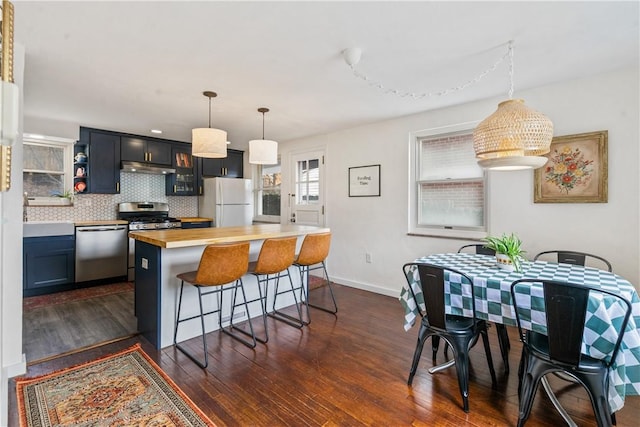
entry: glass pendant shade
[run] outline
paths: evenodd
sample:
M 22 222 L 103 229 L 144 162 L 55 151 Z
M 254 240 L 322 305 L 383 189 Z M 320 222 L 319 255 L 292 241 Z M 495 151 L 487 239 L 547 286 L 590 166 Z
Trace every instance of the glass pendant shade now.
M 254 164 L 267 165 L 278 164 L 278 142 L 271 140 L 263 140 L 253 140 L 249 141 L 249 163 Z
M 223 158 L 227 157 L 227 132 L 225 131 L 213 128 L 196 128 L 192 130 L 192 155 L 197 157 L 214 158 Z
M 473 133 L 474 149 L 480 166 L 487 169 L 501 170 L 534 169 L 544 166 L 548 160 L 543 155 L 549 152 L 553 134 L 553 124 L 550 119 L 541 113 L 525 106 L 523 99 L 510 99 L 499 104 L 497 110 L 478 125 Z

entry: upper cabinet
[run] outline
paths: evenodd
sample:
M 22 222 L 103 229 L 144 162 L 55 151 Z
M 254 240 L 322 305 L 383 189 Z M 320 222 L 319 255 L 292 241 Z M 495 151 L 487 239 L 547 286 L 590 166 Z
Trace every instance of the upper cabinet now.
M 165 142 L 133 137 L 129 137 L 121 136 L 121 160 L 160 164 L 168 166 L 172 164 L 172 144 Z
M 177 195 L 188 196 L 197 195 L 196 191 L 198 187 L 197 181 L 197 171 L 196 164 L 191 153 L 191 144 L 174 144 L 172 147 L 172 166 L 177 172 L 166 176 L 166 195 Z
M 78 168 L 84 168 L 81 173 L 85 178 L 77 181 L 87 182 L 85 191 L 90 193 L 113 194 L 120 193 L 120 136 L 115 133 L 82 127 L 80 129 L 80 139 L 77 145 L 79 150 L 76 153 L 76 163 L 75 174 L 78 175 Z M 84 166 L 77 160 L 83 160 L 82 156 L 77 155 L 81 152 L 85 155 L 86 166 Z
M 111 131 L 80 127 L 80 139 L 75 147 L 74 172 L 75 189 L 79 192 L 111 194 L 120 193 L 120 179 L 121 163 L 127 161 L 131 162 L 150 163 L 175 168 L 175 173 L 167 174 L 165 179 L 166 187 L 165 194 L 169 196 L 194 196 L 203 194 L 202 178 L 214 177 L 243 178 L 243 151 L 228 149 L 226 159 L 194 158 L 191 153 L 191 144 L 168 140 L 157 139 Z
M 217 159 L 201 158 L 201 177 L 218 177 L 241 178 L 243 177 L 243 151 L 228 149 L 226 158 Z

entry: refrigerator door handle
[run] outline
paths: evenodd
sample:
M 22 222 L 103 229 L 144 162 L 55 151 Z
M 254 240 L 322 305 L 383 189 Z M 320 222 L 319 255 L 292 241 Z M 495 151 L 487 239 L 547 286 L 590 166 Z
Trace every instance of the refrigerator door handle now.
M 221 206 L 224 206 L 224 196 L 222 183 L 219 179 L 217 182 L 218 186 L 218 192 Z M 219 227 L 224 226 L 224 217 L 223 213 L 224 209 L 220 208 L 220 218 L 218 224 Z

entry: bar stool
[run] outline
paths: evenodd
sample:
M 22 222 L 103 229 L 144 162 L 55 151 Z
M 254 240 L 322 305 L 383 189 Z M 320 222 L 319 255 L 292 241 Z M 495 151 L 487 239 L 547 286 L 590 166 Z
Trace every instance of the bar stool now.
M 181 281 L 178 309 L 176 320 L 174 336 L 174 346 L 192 360 L 203 369 L 208 366 L 208 357 L 205 331 L 204 316 L 211 314 L 218 313 L 218 324 L 221 331 L 251 348 L 256 347 L 256 338 L 254 333 L 243 284 L 242 277 L 247 271 L 249 262 L 249 242 L 244 243 L 209 245 L 204 250 L 197 270 L 176 275 Z M 228 328 L 222 328 L 222 297 L 224 291 L 233 290 L 233 299 L 231 305 L 231 319 L 233 319 L 233 312 L 236 306 L 237 294 L 239 288 L 242 294 L 250 330 L 251 342 L 230 331 L 234 328 L 232 320 Z M 200 317 L 204 355 L 204 363 L 198 360 L 177 342 L 178 327 L 181 323 Z M 181 319 L 182 297 L 185 282 L 192 285 L 198 290 L 199 308 L 199 314 Z M 217 302 L 217 309 L 204 313 L 203 308 L 203 302 L 202 297 L 214 293 L 218 295 Z M 202 291 L 209 288 L 212 290 Z
M 259 295 L 259 299 L 252 300 L 247 302 L 260 301 L 261 305 L 264 328 L 264 338 L 256 337 L 258 341 L 265 343 L 269 340 L 267 325 L 267 316 L 284 322 L 294 327 L 301 328 L 304 324 L 302 319 L 302 315 L 295 292 L 295 289 L 288 269 L 294 262 L 297 237 L 287 237 L 283 238 L 277 238 L 265 239 L 262 245 L 257 261 L 249 263 L 249 273 L 253 274 L 257 280 Z M 294 299 L 296 308 L 298 312 L 298 318 L 289 315 L 276 310 L 275 305 L 277 295 L 289 292 L 293 292 Z M 274 298 L 271 312 L 267 312 L 267 303 L 269 291 L 269 281 L 275 281 L 275 285 Z M 279 288 L 280 282 L 280 277 L 288 276 L 290 288 L 283 291 Z
M 301 296 L 304 297 L 308 320 L 306 324 L 311 323 L 308 306 L 333 314 L 337 314 L 338 308 L 326 267 L 325 261 L 329 253 L 331 238 L 331 233 L 319 233 L 317 234 L 309 234 L 305 236 L 299 254 L 293 264 L 299 268 L 301 281 Z M 309 303 L 310 296 L 309 285 L 309 281 L 310 271 L 322 269 L 324 273 L 333 304 L 333 308 L 329 308 Z

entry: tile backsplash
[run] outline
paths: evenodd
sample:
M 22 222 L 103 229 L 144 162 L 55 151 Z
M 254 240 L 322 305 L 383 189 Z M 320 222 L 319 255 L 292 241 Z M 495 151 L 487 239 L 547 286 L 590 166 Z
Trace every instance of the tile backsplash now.
M 194 196 L 165 196 L 165 177 L 161 175 L 144 174 L 120 172 L 120 194 L 79 194 L 75 196 L 73 206 L 27 206 L 27 221 L 76 221 L 99 220 L 109 220 L 117 218 L 117 204 L 123 202 L 165 202 L 169 204 L 169 215 L 173 217 L 196 217 L 198 211 L 197 202 L 198 198 Z

